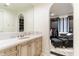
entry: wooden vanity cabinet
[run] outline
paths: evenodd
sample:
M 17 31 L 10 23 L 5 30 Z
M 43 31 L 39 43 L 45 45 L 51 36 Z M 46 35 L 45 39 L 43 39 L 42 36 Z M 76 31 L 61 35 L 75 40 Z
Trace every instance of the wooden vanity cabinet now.
M 7 56 L 17 56 L 18 52 L 17 50 L 17 46 L 13 47 L 12 47 L 5 50 L 6 57 Z
M 38 38 L 37 38 L 34 43 L 35 51 L 35 56 L 40 56 L 42 52 L 42 37 Z
M 27 41 L 19 44 L 16 46 L 11 47 L 4 50 L 1 50 L 0 52 L 0 56 L 40 56 L 42 52 L 42 37 L 38 37 L 40 38 L 35 38 L 32 40 Z
M 5 52 L 4 51 L 0 51 L 0 56 L 5 56 Z
M 31 46 L 31 42 L 29 41 L 27 42 L 25 42 L 20 45 L 19 51 L 19 55 L 22 56 L 31 56 L 31 49 L 32 51 Z
M 7 49 L 5 49 L 1 51 L 0 52 L 0 56 L 17 56 L 17 47 L 15 46 L 16 47 L 11 47 Z
M 19 52 L 21 57 L 22 56 L 40 56 L 42 52 L 42 37 L 38 38 L 35 38 L 35 39 L 21 44 L 20 47 Z

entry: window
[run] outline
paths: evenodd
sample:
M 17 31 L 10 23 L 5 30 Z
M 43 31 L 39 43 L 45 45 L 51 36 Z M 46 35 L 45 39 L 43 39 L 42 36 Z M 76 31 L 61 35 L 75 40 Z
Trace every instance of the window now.
M 73 27 L 72 29 L 73 25 L 71 18 L 72 20 L 72 18 L 68 16 L 68 17 L 59 18 L 58 21 L 58 32 L 72 32 L 73 30 L 72 31 Z
M 24 30 L 24 18 L 23 14 L 20 14 L 19 21 L 19 32 L 23 32 Z

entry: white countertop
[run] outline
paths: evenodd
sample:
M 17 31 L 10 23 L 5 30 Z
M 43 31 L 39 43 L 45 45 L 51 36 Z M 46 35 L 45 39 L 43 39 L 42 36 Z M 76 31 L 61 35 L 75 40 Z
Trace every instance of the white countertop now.
M 16 38 L 12 38 L 8 39 L 0 40 L 0 50 L 6 49 L 11 47 L 14 46 L 15 46 L 21 43 L 26 41 L 33 40 L 35 38 L 43 36 L 39 34 L 37 35 L 30 35 L 26 37 L 30 37 L 29 38 L 23 39 Z

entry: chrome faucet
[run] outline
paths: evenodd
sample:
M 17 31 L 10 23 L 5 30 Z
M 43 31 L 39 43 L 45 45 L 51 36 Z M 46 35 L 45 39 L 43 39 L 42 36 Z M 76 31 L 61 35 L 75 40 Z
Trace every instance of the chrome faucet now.
M 20 37 L 24 37 L 24 34 L 21 34 Z
M 17 38 L 18 37 L 21 38 L 25 36 L 23 33 L 22 34 L 18 34 Z

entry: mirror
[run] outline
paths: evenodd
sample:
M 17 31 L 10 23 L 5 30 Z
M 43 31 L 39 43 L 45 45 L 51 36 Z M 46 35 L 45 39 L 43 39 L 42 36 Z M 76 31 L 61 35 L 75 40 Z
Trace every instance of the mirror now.
M 34 30 L 33 26 L 34 28 L 33 24 L 33 20 L 34 16 L 33 18 L 33 14 L 34 10 L 33 12 L 33 6 L 32 5 L 28 3 L 29 4 L 25 3 L 11 3 L 8 5 L 7 5 L 4 3 L 0 3 L 0 32 L 33 32 Z M 23 21 L 25 22 L 22 22 Z M 20 23 L 21 23 L 21 24 L 20 25 Z

